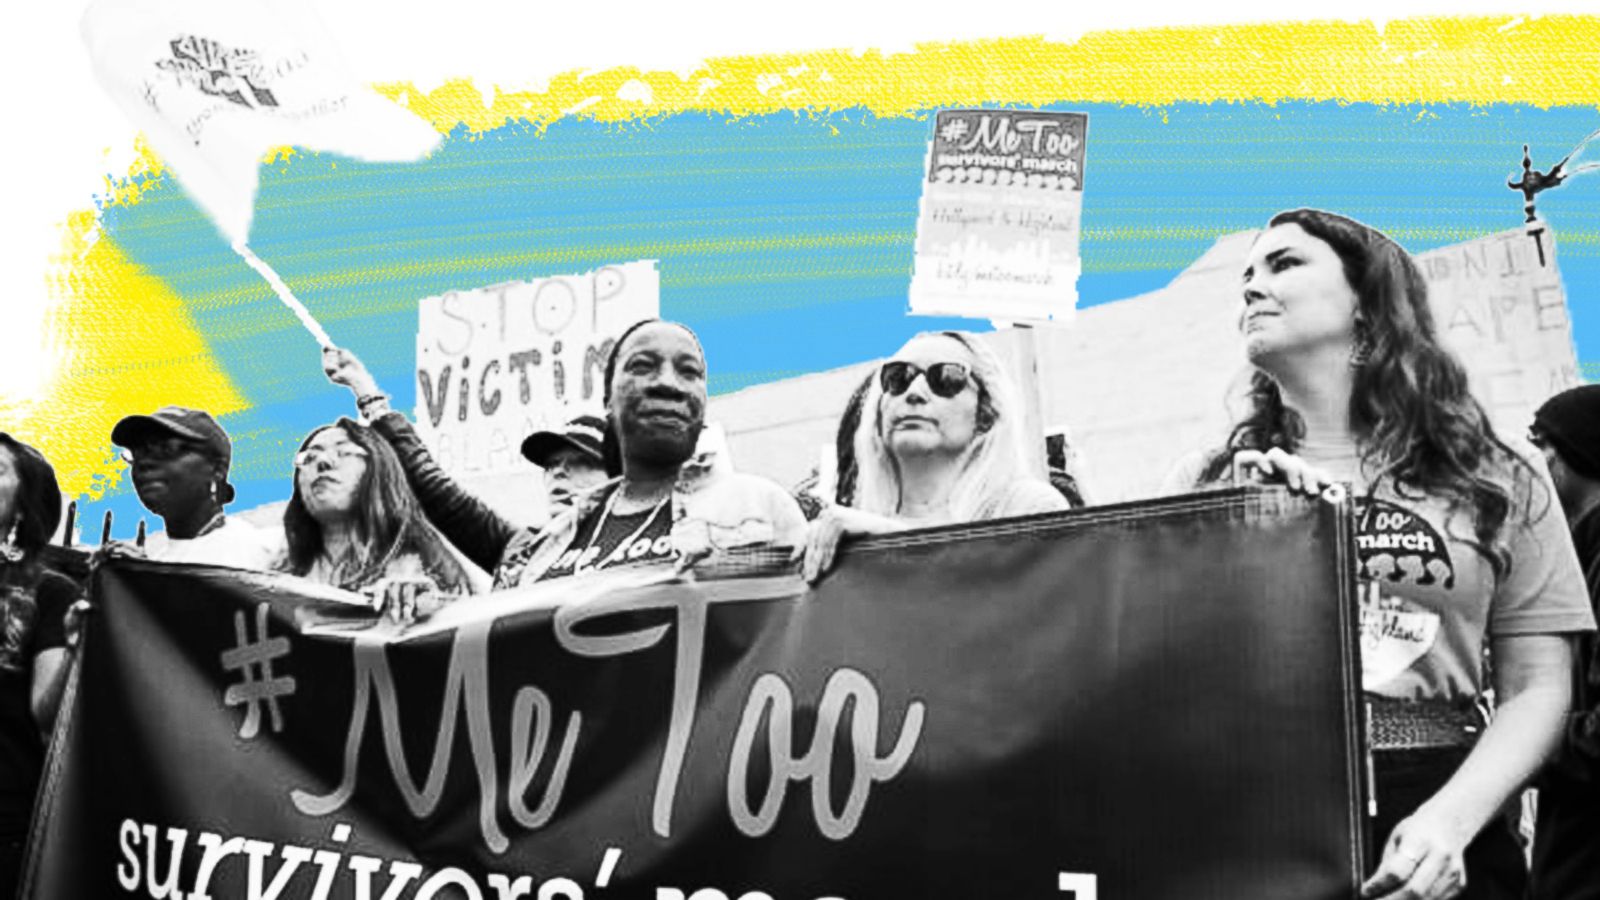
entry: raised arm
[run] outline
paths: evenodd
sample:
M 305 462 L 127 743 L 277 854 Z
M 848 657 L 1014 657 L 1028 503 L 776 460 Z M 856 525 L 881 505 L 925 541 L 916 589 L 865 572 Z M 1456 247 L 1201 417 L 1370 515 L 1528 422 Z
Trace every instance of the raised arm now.
M 435 461 L 413 426 L 403 414 L 389 408 L 387 399 L 363 364 L 349 351 L 331 347 L 323 352 L 324 369 L 331 381 L 349 388 L 355 396 L 361 413 L 396 452 L 410 485 L 430 523 L 465 556 L 485 571 L 492 572 L 497 568 L 506 547 L 521 529 L 501 516 L 454 481 Z

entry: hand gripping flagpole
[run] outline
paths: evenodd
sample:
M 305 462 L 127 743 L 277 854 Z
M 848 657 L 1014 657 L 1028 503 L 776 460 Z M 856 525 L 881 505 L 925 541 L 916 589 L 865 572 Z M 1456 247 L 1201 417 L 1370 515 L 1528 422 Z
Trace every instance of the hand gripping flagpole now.
M 269 283 L 277 296 L 289 309 L 306 329 L 318 342 L 320 347 L 327 349 L 336 346 L 320 324 L 271 267 L 254 254 L 247 244 L 241 241 L 233 243 L 233 250 Z

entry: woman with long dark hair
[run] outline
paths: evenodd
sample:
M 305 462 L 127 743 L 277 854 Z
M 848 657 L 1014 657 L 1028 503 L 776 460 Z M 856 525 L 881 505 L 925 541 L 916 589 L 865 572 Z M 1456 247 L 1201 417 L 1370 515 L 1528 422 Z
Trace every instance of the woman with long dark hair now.
M 838 544 L 843 537 L 886 533 L 918 527 L 999 518 L 1068 509 L 1066 501 L 1048 482 L 1029 476 L 1021 427 L 1021 404 L 996 355 L 965 333 L 948 331 L 917 335 L 880 367 L 860 400 L 858 425 L 853 432 L 850 503 L 826 509 L 811 525 L 804 560 L 805 577 L 815 580 L 831 566 Z
M 1223 447 L 1181 465 L 1168 485 L 1212 485 L 1266 475 L 1310 494 L 1339 481 L 1355 488 L 1361 575 L 1362 663 L 1375 746 L 1380 866 L 1364 887 L 1365 897 L 1521 897 L 1527 872 L 1508 822 L 1514 798 L 1556 743 L 1568 700 L 1569 634 L 1593 629 L 1583 579 L 1540 458 L 1499 438 L 1469 388 L 1466 371 L 1440 342 L 1420 271 L 1407 253 L 1383 234 L 1350 219 L 1315 210 L 1296 210 L 1275 216 L 1248 253 L 1240 319 L 1252 372 L 1246 410 Z M 1492 683 L 1496 711 L 1487 726 L 1477 712 Z
M 60 515 L 60 490 L 52 467 L 37 450 L 0 431 L 0 896 L 9 897 L 16 891 L 35 795 L 43 768 L 45 744 L 61 700 L 70 653 L 75 652 L 76 633 L 67 634 L 67 615 L 79 591 L 69 579 L 44 567 L 39 556 L 57 527 Z
M 418 594 L 459 594 L 471 591 L 470 578 L 426 520 L 392 448 L 368 428 L 347 418 L 311 432 L 295 457 L 294 490 L 283 517 L 287 548 L 282 568 L 292 574 L 353 591 L 387 590 L 399 595 L 395 615 L 408 618 Z
M 844 506 L 852 506 L 854 501 L 859 468 L 856 456 L 855 440 L 860 427 L 862 412 L 874 381 L 879 377 L 877 371 L 873 371 L 858 384 L 851 394 L 841 415 L 835 439 L 835 484 L 831 503 Z

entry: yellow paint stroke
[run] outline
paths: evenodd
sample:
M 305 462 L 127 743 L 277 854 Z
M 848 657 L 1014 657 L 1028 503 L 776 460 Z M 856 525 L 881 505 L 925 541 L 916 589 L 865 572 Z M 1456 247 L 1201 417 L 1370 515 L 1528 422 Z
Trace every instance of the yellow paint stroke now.
M 77 212 L 68 217 L 62 257 L 51 275 L 52 294 L 66 299 L 47 315 L 47 343 L 56 367 L 16 434 L 38 447 L 53 462 L 65 493 L 97 497 L 114 484 L 121 470 L 111 452 L 109 434 L 120 417 L 172 404 L 205 409 L 218 416 L 245 409 L 248 403 L 211 354 L 182 300 L 164 283 L 130 261 L 112 239 L 93 239 L 98 227 L 93 212 Z
M 1450 102 L 1600 107 L 1600 16 L 1411 18 L 1377 25 L 1330 22 L 1109 31 L 1068 42 L 1027 37 L 921 45 L 910 53 L 834 50 L 712 59 L 688 76 L 628 68 L 558 75 L 541 91 L 495 90 L 492 104 L 468 81 L 452 81 L 426 94 L 407 84 L 380 85 L 379 90 L 411 107 L 445 133 L 463 124 L 478 134 L 515 120 L 542 126 L 569 115 L 616 123 L 696 110 L 735 117 L 791 110 L 814 113 L 860 107 L 880 116 L 916 115 L 929 108 L 1000 103 L 1038 105 L 1067 101 L 1147 105 L 1296 100 L 1413 104 Z M 209 351 L 176 294 L 132 264 L 108 238 L 90 243 L 96 229 L 93 211 L 74 214 L 65 228 L 62 272 L 52 279 L 51 293 L 59 302 L 50 322 L 61 352 L 42 396 L 0 411 L 22 414 L 12 430 L 43 448 L 59 466 L 65 490 L 98 496 L 118 470 L 105 453 L 109 429 L 120 414 L 176 402 L 227 414 L 248 404 Z M 143 145 L 127 180 L 107 185 L 106 204 L 134 204 L 156 184 L 164 165 Z
M 1387 104 L 1443 103 L 1600 106 L 1600 17 L 1568 15 L 1519 20 L 1511 16 L 1406 19 L 1385 24 L 1328 22 L 1107 31 L 1066 43 L 1030 37 L 921 45 L 910 54 L 836 50 L 715 59 L 687 76 L 625 68 L 559 75 L 542 91 L 495 90 L 492 106 L 469 81 L 453 81 L 425 94 L 404 83 L 378 86 L 447 133 L 461 123 L 480 133 L 517 120 L 546 125 L 571 112 L 601 121 L 623 121 L 681 112 L 706 111 L 738 117 L 787 110 L 816 111 L 863 108 L 881 116 L 904 116 L 939 107 L 1001 103 L 1043 105 L 1064 100 L 1158 106 L 1182 102 L 1325 100 Z
M 124 178 L 114 180 L 108 173 L 104 180 L 104 193 L 101 197 L 101 202 L 105 207 L 136 205 L 147 191 L 159 187 L 165 166 L 163 161 L 150 146 L 143 135 L 136 135 L 134 142 L 134 157 Z M 70 234 L 63 240 L 66 245 L 81 244 L 84 236 Z M 68 225 L 69 232 L 73 229 Z

